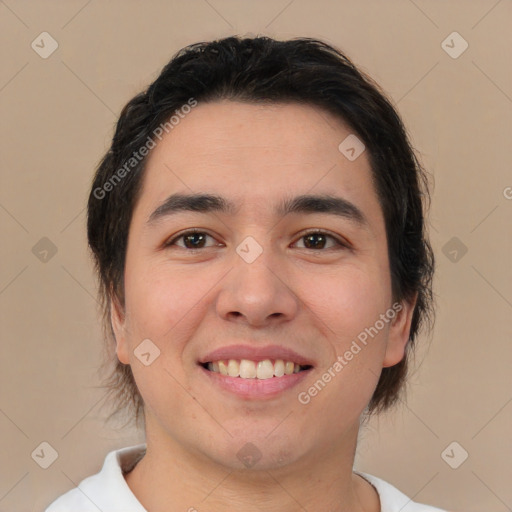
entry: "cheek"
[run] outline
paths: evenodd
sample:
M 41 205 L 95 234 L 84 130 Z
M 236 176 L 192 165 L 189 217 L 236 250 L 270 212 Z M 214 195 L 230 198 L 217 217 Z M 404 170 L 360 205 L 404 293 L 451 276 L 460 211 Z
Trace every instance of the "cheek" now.
M 131 330 L 147 337 L 153 337 L 162 339 L 175 328 L 182 329 L 185 324 L 193 318 L 195 308 L 199 308 L 201 302 L 209 288 L 207 280 L 203 279 L 200 273 L 184 273 L 157 265 L 139 270 L 133 268 L 128 274 L 128 278 L 126 283 L 127 309 L 130 318 Z
M 386 279 L 379 268 L 371 269 L 352 266 L 348 266 L 330 275 L 323 276 L 321 280 L 316 280 L 317 284 L 307 295 L 303 295 L 311 308 L 323 321 L 331 338 L 341 345 L 349 340 L 356 338 L 361 331 L 375 323 L 381 313 L 384 313 L 389 306 L 389 291 Z
M 320 320 L 317 325 L 323 325 L 325 335 L 332 345 L 332 356 L 321 369 L 318 380 L 329 381 L 325 385 L 316 380 L 315 389 L 304 390 L 311 398 L 311 411 L 329 415 L 333 425 L 339 425 L 357 418 L 369 401 L 377 384 L 381 369 L 386 345 L 389 324 L 378 320 L 390 306 L 390 297 L 387 278 L 379 266 L 365 268 L 353 266 L 346 266 L 341 270 L 316 282 L 320 283 L 309 296 L 308 305 Z M 374 329 L 377 321 L 378 328 Z
M 187 372 L 182 363 L 182 357 L 187 341 L 195 329 L 200 315 L 201 301 L 210 287 L 198 273 L 184 273 L 156 264 L 138 268 L 134 265 L 128 268 L 126 283 L 126 302 L 128 338 L 131 349 L 131 365 L 135 380 L 146 405 L 166 424 L 172 423 L 173 415 L 180 414 L 185 415 L 190 405 L 187 395 L 182 386 L 187 387 Z M 138 361 L 134 352 L 143 339 L 149 339 L 158 347 L 159 355 L 150 365 L 146 366 Z

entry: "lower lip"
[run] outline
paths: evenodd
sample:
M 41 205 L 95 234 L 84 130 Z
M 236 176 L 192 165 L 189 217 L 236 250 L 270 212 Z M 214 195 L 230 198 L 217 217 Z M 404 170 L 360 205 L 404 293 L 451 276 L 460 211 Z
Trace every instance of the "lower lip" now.
M 283 392 L 292 388 L 298 384 L 310 373 L 311 369 L 304 370 L 300 372 L 280 377 L 274 377 L 267 379 L 245 379 L 238 377 L 230 377 L 217 372 L 213 372 L 199 365 L 200 370 L 208 377 L 213 384 L 244 399 L 263 399 L 276 397 Z

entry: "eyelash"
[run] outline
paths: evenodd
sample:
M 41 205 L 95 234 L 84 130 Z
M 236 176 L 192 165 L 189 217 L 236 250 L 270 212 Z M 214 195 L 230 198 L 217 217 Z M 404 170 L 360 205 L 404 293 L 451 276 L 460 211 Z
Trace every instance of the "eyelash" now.
M 349 244 L 343 241 L 337 237 L 333 235 L 328 232 L 320 230 L 311 230 L 300 235 L 299 240 L 309 235 L 323 235 L 335 241 L 335 242 L 340 249 L 348 249 L 350 248 Z M 204 234 L 212 238 L 215 238 L 213 236 L 200 229 L 193 229 L 188 231 L 181 233 L 165 243 L 163 247 L 167 248 L 171 247 L 177 241 L 191 234 Z M 209 247 L 192 249 L 184 247 L 179 247 L 189 252 L 194 252 L 203 250 Z M 308 249 L 316 252 L 327 252 L 325 251 L 336 249 L 335 247 L 331 247 L 326 249 Z

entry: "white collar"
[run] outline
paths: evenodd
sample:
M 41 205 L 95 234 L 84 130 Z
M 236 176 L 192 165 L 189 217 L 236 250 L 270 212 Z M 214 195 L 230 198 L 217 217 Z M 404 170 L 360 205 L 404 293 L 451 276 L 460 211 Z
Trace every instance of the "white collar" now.
M 100 472 L 82 480 L 77 488 L 71 490 L 59 498 L 47 508 L 45 512 L 67 512 L 71 509 L 75 512 L 98 512 L 98 509 L 104 512 L 147 512 L 137 499 L 125 480 L 124 473 L 129 472 L 145 454 L 146 443 L 111 451 L 107 454 L 102 468 Z M 381 512 L 445 512 L 440 509 L 416 503 L 386 481 L 372 475 L 360 472 L 356 472 L 375 488 L 379 496 L 381 504 Z

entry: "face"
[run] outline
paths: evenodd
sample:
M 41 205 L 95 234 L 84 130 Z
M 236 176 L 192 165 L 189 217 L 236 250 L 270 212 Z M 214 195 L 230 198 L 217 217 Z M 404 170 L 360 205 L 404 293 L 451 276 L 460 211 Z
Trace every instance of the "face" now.
M 133 213 L 126 256 L 124 308 L 113 307 L 112 318 L 120 361 L 130 365 L 145 405 L 147 437 L 171 449 L 231 468 L 249 467 L 252 456 L 261 469 L 325 460 L 355 442 L 360 418 L 371 397 L 383 367 L 400 362 L 409 333 L 412 305 L 393 305 L 384 218 L 371 179 L 370 167 L 366 152 L 351 161 L 337 148 L 352 131 L 340 120 L 312 106 L 293 104 L 258 105 L 224 101 L 195 106 L 155 147 L 148 158 L 141 194 Z

